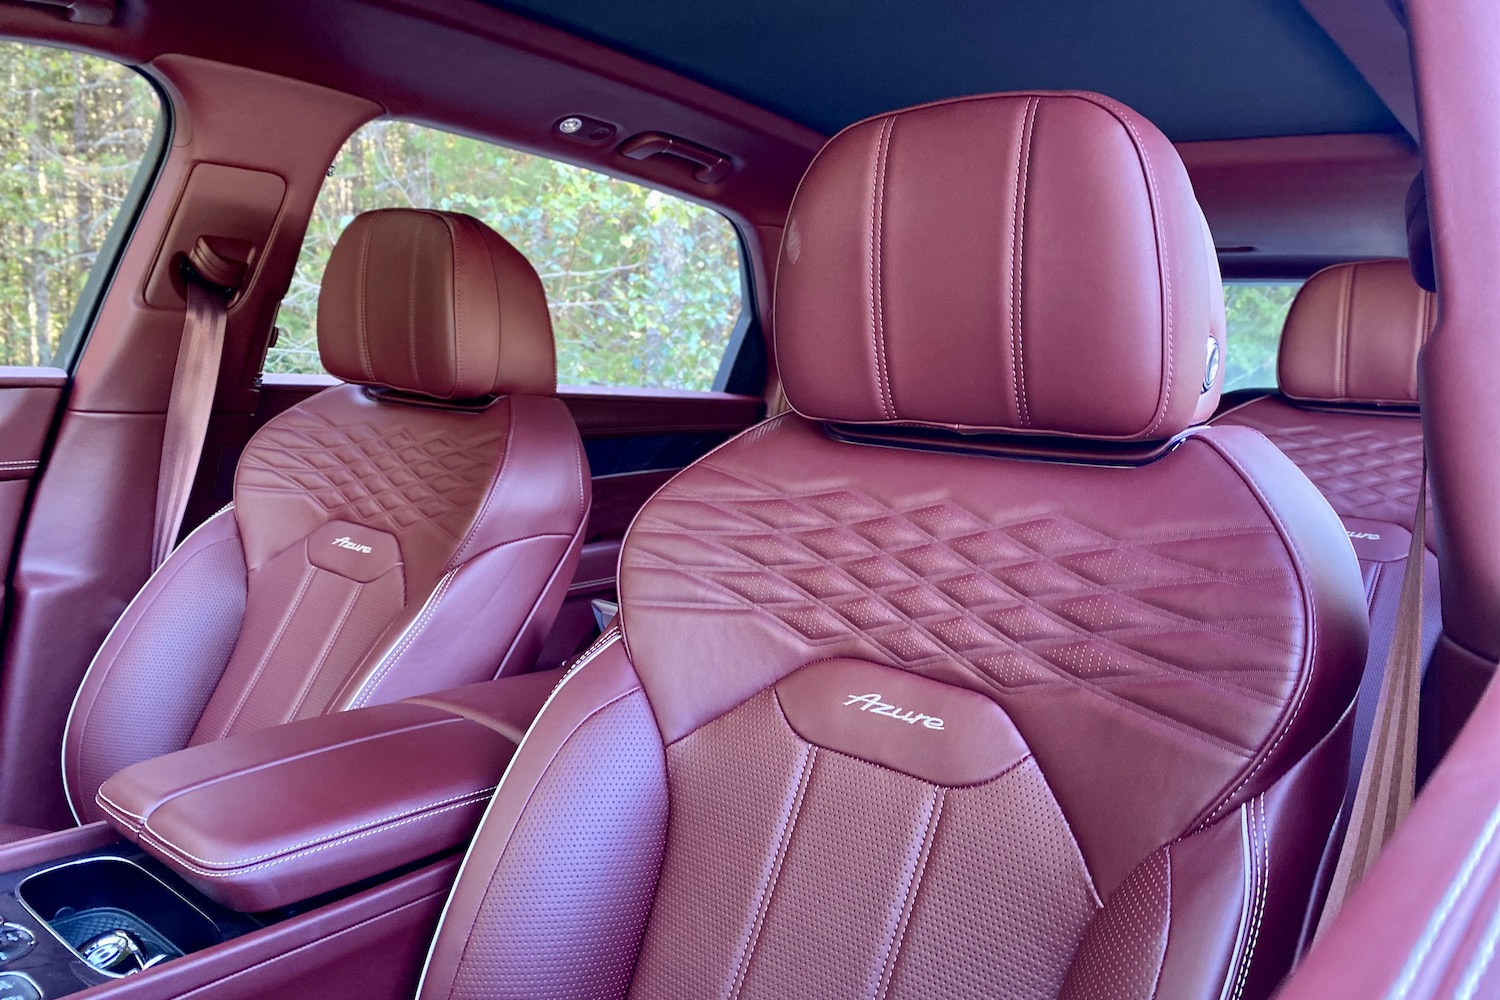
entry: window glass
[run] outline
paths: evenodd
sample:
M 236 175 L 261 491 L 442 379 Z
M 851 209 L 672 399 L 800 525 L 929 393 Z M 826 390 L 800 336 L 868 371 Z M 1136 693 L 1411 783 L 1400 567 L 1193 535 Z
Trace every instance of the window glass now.
M 685 200 L 593 171 L 405 122 L 383 121 L 367 125 L 347 141 L 322 189 L 278 322 L 282 331 L 265 364 L 267 373 L 321 372 L 315 341 L 315 317 L 319 282 L 336 238 L 357 213 L 381 207 L 423 207 L 464 212 L 485 221 L 518 247 L 536 267 L 548 294 L 558 348 L 558 376 L 560 384 L 711 389 L 741 312 L 742 284 L 738 238 L 731 224 L 719 213 Z
M 80 324 L 69 325 L 86 281 L 131 190 L 162 113 L 157 93 L 143 77 L 121 64 L 80 53 L 13 42 L 0 42 L 0 74 L 5 96 L 0 103 L 0 307 L 0 365 L 65 365 Z
M 1274 388 L 1276 384 L 1276 362 L 1282 327 L 1293 298 L 1302 282 L 1229 282 L 1224 285 L 1228 336 L 1224 391 L 1248 388 Z

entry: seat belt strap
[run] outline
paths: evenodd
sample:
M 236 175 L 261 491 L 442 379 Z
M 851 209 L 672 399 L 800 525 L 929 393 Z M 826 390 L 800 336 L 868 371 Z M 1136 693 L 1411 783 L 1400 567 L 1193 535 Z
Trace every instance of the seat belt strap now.
M 185 319 L 165 419 L 164 435 L 156 498 L 152 568 L 160 566 L 175 547 L 203 448 L 214 397 L 223 349 L 229 299 L 243 282 L 248 266 L 249 244 L 236 240 L 200 237 L 183 265 L 186 303 Z
M 1315 936 L 1320 936 L 1337 915 L 1349 893 L 1358 885 L 1409 808 L 1414 796 L 1421 677 L 1423 669 L 1423 604 L 1427 479 L 1425 456 L 1396 620 L 1369 739 L 1345 836 Z

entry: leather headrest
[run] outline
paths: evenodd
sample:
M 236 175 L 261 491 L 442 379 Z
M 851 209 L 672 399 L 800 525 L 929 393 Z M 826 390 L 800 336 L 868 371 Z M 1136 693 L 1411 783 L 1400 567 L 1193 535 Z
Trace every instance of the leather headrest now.
M 327 265 L 319 297 L 317 320 L 318 345 L 324 366 L 331 374 L 350 382 L 382 387 L 442 400 L 462 400 L 509 394 L 548 395 L 555 393 L 554 344 L 545 294 L 538 276 L 526 258 L 498 234 L 474 218 L 457 213 L 409 209 L 387 209 L 359 214 L 340 236 Z
M 1430 292 L 1437 292 L 1434 252 L 1432 239 L 1430 215 L 1424 174 L 1419 171 L 1410 185 L 1405 201 L 1405 214 L 1408 242 L 1408 260 L 1414 279 L 1420 287 Z
M 776 293 L 777 358 L 790 404 L 805 416 L 833 422 L 918 425 L 1128 441 L 1164 439 L 1211 415 L 1222 385 L 1223 295 L 1209 233 L 1176 150 L 1158 130 L 1127 108 L 1095 93 L 1007 93 L 943 101 L 869 119 L 841 132 L 815 157 L 794 199 L 782 248 Z
M 1435 322 L 1435 297 L 1417 286 L 1406 260 L 1394 259 L 1334 265 L 1317 273 L 1302 287 L 1291 305 L 1282 334 L 1278 365 L 1279 391 L 1293 399 L 1311 402 L 1411 405 L 1417 402 L 1417 357 Z

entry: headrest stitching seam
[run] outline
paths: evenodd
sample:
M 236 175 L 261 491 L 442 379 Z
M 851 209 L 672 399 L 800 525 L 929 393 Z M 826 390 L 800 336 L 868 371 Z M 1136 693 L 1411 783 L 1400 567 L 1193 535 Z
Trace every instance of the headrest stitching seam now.
M 1344 270 L 1344 281 L 1338 296 L 1338 383 L 1334 388 L 1334 392 L 1338 399 L 1349 399 L 1349 371 L 1350 331 L 1355 313 L 1355 268 L 1351 267 Z
M 454 350 L 454 394 L 461 394 L 463 383 L 463 366 L 465 353 L 463 349 L 462 256 L 459 245 L 459 235 L 452 217 L 445 215 L 441 217 L 448 229 L 450 238 L 453 266 Z
M 880 383 L 882 409 L 888 419 L 895 419 L 895 414 L 885 354 L 885 340 L 883 326 L 883 269 L 882 254 L 885 176 L 889 139 L 896 117 L 890 116 L 883 121 L 877 147 L 871 213 L 872 218 L 870 264 L 871 316 L 871 334 L 877 373 Z
M 416 342 L 417 337 L 416 316 L 417 279 L 422 241 L 425 235 L 425 228 L 419 221 L 411 246 L 408 298 L 408 355 L 414 382 L 419 393 L 424 389 L 417 357 Z
M 1022 304 L 1024 277 L 1024 220 L 1034 124 L 1039 98 L 1030 97 L 1022 120 L 1018 159 L 1012 244 L 1013 269 L 1011 294 L 1012 316 L 1012 371 L 1018 421 L 1025 427 L 1031 427 L 1025 380 L 1025 339 L 1022 333 Z
M 373 382 L 375 378 L 368 341 L 367 318 L 367 273 L 371 232 L 377 221 L 372 218 L 370 223 L 365 226 L 361 235 L 361 244 L 356 301 L 357 309 L 357 325 L 361 358 L 366 378 Z
M 1163 298 L 1163 346 L 1165 373 L 1164 392 L 1155 418 L 1146 433 L 1147 438 L 1155 433 L 1165 419 L 1170 409 L 1171 394 L 1174 388 L 1174 369 L 1172 292 L 1170 263 L 1166 260 L 1167 250 L 1161 215 L 1164 203 L 1160 195 L 1148 149 L 1126 110 L 1117 105 L 1108 108 L 1131 135 L 1145 172 L 1151 209 L 1153 233 L 1156 241 L 1158 270 L 1161 278 Z

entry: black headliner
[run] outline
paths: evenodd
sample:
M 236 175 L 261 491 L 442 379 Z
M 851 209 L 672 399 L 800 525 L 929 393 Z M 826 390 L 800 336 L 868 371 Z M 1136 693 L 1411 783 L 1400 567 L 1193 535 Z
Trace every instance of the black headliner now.
M 1337 132 L 1399 131 L 1400 126 L 1365 82 L 1296 0 L 799 0 L 489 0 L 494 4 L 633 54 L 827 133 L 870 114 L 931 99 L 976 92 L 1038 88 L 1084 88 L 1107 93 L 1137 108 L 1176 141 Z

